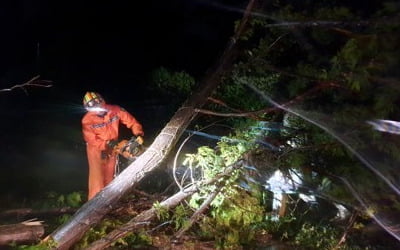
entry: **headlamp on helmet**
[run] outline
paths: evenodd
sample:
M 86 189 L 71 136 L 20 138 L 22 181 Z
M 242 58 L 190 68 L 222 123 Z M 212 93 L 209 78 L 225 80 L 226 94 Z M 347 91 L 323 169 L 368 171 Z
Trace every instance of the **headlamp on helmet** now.
M 87 92 L 84 97 L 83 100 L 83 104 L 86 110 L 89 111 L 99 112 L 106 111 L 102 106 L 106 103 L 105 102 L 101 95 L 95 92 Z

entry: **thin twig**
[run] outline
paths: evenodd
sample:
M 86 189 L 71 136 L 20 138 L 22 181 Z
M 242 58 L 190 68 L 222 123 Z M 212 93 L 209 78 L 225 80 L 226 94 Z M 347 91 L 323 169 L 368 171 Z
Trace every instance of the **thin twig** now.
M 191 227 L 200 217 L 200 215 L 204 213 L 211 203 L 216 197 L 222 188 L 224 186 L 220 185 L 207 197 L 199 208 L 191 217 L 188 223 L 184 226 L 177 232 L 173 238 L 175 239 L 179 239 L 187 230 L 191 228 Z
M 280 110 L 280 109 L 281 108 L 273 106 L 275 107 L 266 108 L 261 110 L 247 112 L 233 113 L 222 113 L 204 109 L 198 109 L 200 108 L 195 109 L 195 112 L 216 116 L 227 117 L 250 117 L 254 118 L 258 120 L 262 120 L 264 119 L 259 116 Z M 331 82 L 323 82 L 308 90 L 302 94 L 297 96 L 291 100 L 279 106 L 286 107 L 287 107 L 299 102 L 303 100 L 308 96 L 310 96 L 321 89 L 337 87 L 336 88 L 342 87 L 341 86 L 335 83 Z M 227 105 L 220 101 L 215 103 L 222 103 L 223 105 L 224 106 L 228 106 Z M 212 100 L 217 100 L 215 99 L 209 99 Z
M 41 77 L 40 76 L 39 74 L 28 81 L 22 84 L 17 84 L 9 88 L 1 89 L 0 88 L 0 92 L 7 92 L 12 91 L 15 89 L 20 88 L 27 94 L 28 94 L 26 88 L 27 87 L 42 87 L 47 88 L 52 87 L 52 81 L 44 80 L 37 80 Z
M 340 240 L 336 246 L 332 249 L 339 249 L 342 244 L 346 241 L 346 238 L 351 228 L 352 228 L 355 221 L 358 215 L 358 212 L 356 211 L 355 210 L 349 220 L 349 222 Z

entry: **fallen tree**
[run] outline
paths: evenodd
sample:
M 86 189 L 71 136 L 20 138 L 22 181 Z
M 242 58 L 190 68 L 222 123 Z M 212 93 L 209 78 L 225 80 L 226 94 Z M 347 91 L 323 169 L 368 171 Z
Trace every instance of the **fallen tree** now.
M 13 244 L 29 244 L 34 243 L 39 241 L 44 234 L 44 227 L 41 221 L 30 220 L 16 224 L 0 225 L 0 246 L 3 246 Z
M 199 88 L 178 110 L 150 146 L 136 161 L 131 164 L 107 186 L 92 199 L 85 204 L 72 216 L 70 220 L 56 230 L 45 239 L 53 239 L 58 249 L 68 249 L 81 238 L 88 229 L 99 222 L 107 213 L 114 209 L 117 202 L 126 193 L 147 174 L 159 166 L 183 133 L 186 128 L 197 115 L 195 109 L 203 106 L 207 101 L 207 99 L 217 87 L 221 78 L 226 72 L 230 70 L 236 55 L 236 48 L 237 42 L 244 30 L 256 0 L 250 0 L 240 24 L 235 33 L 217 64 L 215 68 L 207 73 Z
M 134 231 L 144 227 L 149 224 L 152 220 L 156 218 L 156 208 L 152 207 L 152 208 L 142 212 L 128 222 L 122 226 L 114 230 L 107 235 L 101 239 L 94 242 L 86 249 L 90 250 L 97 250 L 104 249 L 120 238 L 121 238 Z M 181 203 L 185 199 L 189 197 L 199 190 L 199 186 L 209 185 L 219 181 L 223 178 L 230 175 L 235 170 L 243 166 L 243 160 L 239 160 L 234 164 L 226 168 L 224 172 L 205 182 L 192 185 L 191 186 L 181 190 L 175 194 L 164 201 L 160 202 L 160 206 L 168 210 L 172 209 Z M 188 229 L 193 223 L 197 219 L 197 215 L 202 213 L 205 209 L 199 209 L 192 217 L 192 223 L 183 229 Z M 215 195 L 210 195 L 211 198 L 215 198 Z
M 71 214 L 75 213 L 77 209 L 76 208 L 66 207 L 63 207 L 59 208 L 55 208 L 44 210 L 40 210 L 38 211 L 31 208 L 23 208 L 7 210 L 0 213 L 0 218 L 5 218 L 9 219 L 12 218 L 19 219 L 23 219 L 27 217 L 38 217 L 57 216 L 65 214 Z

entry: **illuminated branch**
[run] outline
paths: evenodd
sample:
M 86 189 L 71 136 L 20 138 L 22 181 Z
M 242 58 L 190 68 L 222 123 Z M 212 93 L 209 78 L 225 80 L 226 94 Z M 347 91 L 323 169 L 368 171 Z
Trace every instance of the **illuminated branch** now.
M 251 11 L 251 16 L 255 17 L 259 17 L 263 18 L 270 19 L 276 23 L 268 24 L 264 25 L 264 27 L 289 27 L 287 28 L 296 27 L 319 27 L 346 26 L 357 27 L 371 25 L 380 25 L 378 24 L 384 25 L 388 23 L 392 23 L 397 21 L 400 15 L 396 15 L 392 17 L 385 17 L 378 19 L 369 20 L 349 21 L 320 20 L 304 21 L 290 21 L 280 20 L 274 16 L 266 14 L 262 12 Z M 244 12 L 242 8 L 236 8 L 229 5 L 222 4 L 218 3 L 212 3 L 213 6 L 220 9 L 240 13 Z
M 40 76 L 39 74 L 28 81 L 22 84 L 17 84 L 9 88 L 1 89 L 0 88 L 0 92 L 5 92 L 12 91 L 15 89 L 20 88 L 27 94 L 26 86 L 27 87 L 42 87 L 47 88 L 52 87 L 52 81 L 44 80 L 37 80 L 41 77 Z
M 264 25 L 265 28 L 278 27 L 286 27 L 290 28 L 295 27 L 327 27 L 348 26 L 352 26 L 357 27 L 370 25 L 371 23 L 370 21 L 364 20 L 354 22 L 334 21 L 316 20 L 318 21 L 308 21 L 304 22 L 300 21 L 296 21 L 290 22 L 292 21 L 286 21 L 272 24 L 268 24 Z
M 247 112 L 227 113 L 223 113 L 202 109 L 195 109 L 195 112 L 216 116 L 227 117 L 251 117 L 258 120 L 264 120 L 260 115 L 266 114 L 280 110 L 280 108 L 276 107 L 267 108 L 260 110 Z M 310 96 L 316 92 L 322 89 L 334 87 L 338 88 L 343 87 L 333 82 L 328 82 L 326 83 L 321 83 L 309 90 L 302 94 L 283 104 L 280 106 L 286 107 L 290 106 L 303 100 L 308 96 Z M 224 102 L 217 100 L 213 98 L 208 99 L 225 107 L 229 108 Z
M 245 116 L 249 116 L 257 120 L 261 118 L 257 117 L 257 113 L 255 114 L 251 114 L 254 112 L 248 112 L 241 110 L 233 108 L 229 106 L 224 102 L 223 101 L 212 97 L 208 97 L 208 100 L 214 103 L 224 107 L 230 110 L 236 112 L 234 113 L 226 113 L 222 116 L 226 116 L 229 117 L 230 115 L 234 116 L 238 116 L 242 117 Z M 201 113 L 214 115 L 214 113 L 215 112 L 206 110 L 198 109 L 202 111 L 198 113 Z
M 235 109 L 231 107 L 230 107 L 223 101 L 212 97 L 208 97 L 208 100 L 214 103 L 224 107 L 233 111 L 238 112 L 242 112 L 241 110 Z
M 233 113 L 222 113 L 204 109 L 198 109 L 200 108 L 196 109 L 195 108 L 195 112 L 216 116 L 225 117 L 247 117 L 260 114 L 267 113 L 265 110 L 253 111 L 249 112 Z M 277 110 L 276 108 L 272 108 L 272 109 Z
M 314 78 L 313 78 L 309 76 L 298 74 L 292 73 L 278 68 L 273 66 L 273 65 L 268 64 L 265 59 L 257 58 L 254 60 L 261 61 L 265 62 L 265 64 L 263 65 L 266 69 L 271 71 L 278 72 L 279 74 L 287 76 L 296 78 L 300 78 L 307 79 L 313 81 L 319 81 L 318 79 Z

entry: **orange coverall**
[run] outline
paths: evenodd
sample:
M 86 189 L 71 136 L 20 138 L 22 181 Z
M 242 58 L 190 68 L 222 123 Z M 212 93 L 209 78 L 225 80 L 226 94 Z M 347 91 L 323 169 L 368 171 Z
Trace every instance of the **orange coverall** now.
M 104 108 L 109 111 L 102 117 L 94 112 L 87 112 L 82 119 L 83 136 L 86 143 L 87 153 L 89 168 L 88 193 L 88 198 L 89 200 L 95 196 L 98 192 L 110 182 L 111 182 L 114 176 L 115 166 L 117 159 L 115 154 L 108 154 L 105 158 L 104 156 L 106 152 L 111 152 L 107 145 L 110 140 L 118 140 L 119 124 L 121 121 L 126 127 L 131 129 L 134 135 L 139 136 L 144 136 L 142 125 L 130 114 L 119 106 L 104 104 Z

